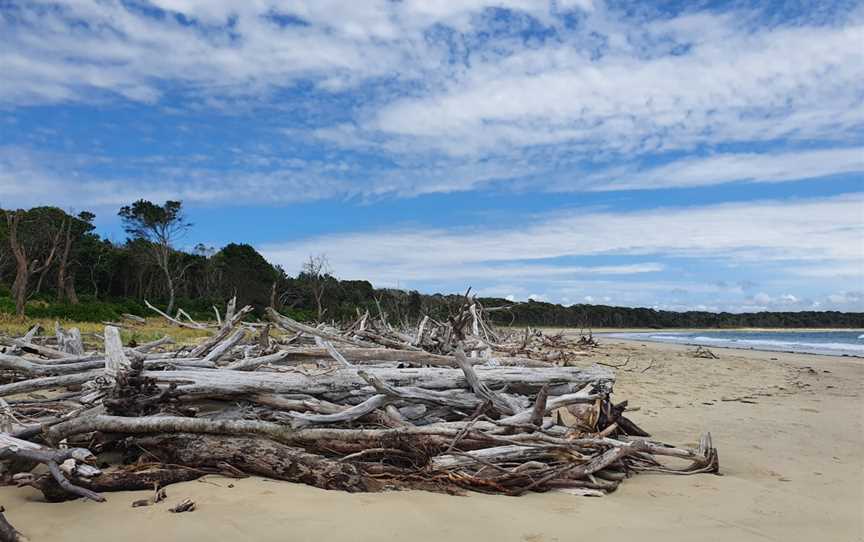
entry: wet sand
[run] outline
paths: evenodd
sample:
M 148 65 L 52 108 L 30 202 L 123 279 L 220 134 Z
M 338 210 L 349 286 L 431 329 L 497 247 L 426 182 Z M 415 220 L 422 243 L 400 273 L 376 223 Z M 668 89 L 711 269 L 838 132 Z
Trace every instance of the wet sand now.
M 32 540 L 88 540 L 94 542 L 122 540 L 349 541 L 557 541 L 588 540 L 695 541 L 764 541 L 864 541 L 864 360 L 808 355 L 717 349 L 720 360 L 692 358 L 685 346 L 601 338 L 601 346 L 590 359 L 616 365 L 631 358 L 619 371 L 615 398 L 640 408 L 630 416 L 659 440 L 694 446 L 701 432 L 710 430 L 719 451 L 723 476 L 640 475 L 626 481 L 617 492 L 600 499 L 561 494 L 535 494 L 517 498 L 476 495 L 456 497 L 420 492 L 346 494 L 256 478 L 234 480 L 218 477 L 169 486 L 166 502 L 144 508 L 131 508 L 131 501 L 149 496 L 149 492 L 112 493 L 104 505 L 79 501 L 60 504 L 41 503 L 41 494 L 32 489 L 0 488 L 0 499 L 9 521 Z M 187 497 L 195 500 L 199 508 L 192 513 L 170 514 L 167 508 Z

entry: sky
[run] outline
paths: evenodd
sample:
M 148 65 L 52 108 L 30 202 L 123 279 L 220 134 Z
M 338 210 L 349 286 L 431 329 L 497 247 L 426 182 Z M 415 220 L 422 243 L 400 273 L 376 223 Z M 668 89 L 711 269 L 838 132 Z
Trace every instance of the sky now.
M 626 2 L 595 0 L 207 0 L 68 0 L 64 2 L 0 0 L 0 207 L 55 205 L 71 211 L 92 210 L 102 235 L 122 243 L 124 237 L 116 210 L 136 199 L 181 199 L 194 226 L 180 245 L 249 243 L 293 275 L 309 255 L 325 254 L 336 277 L 425 292 L 461 292 L 470 286 L 480 295 L 545 301 L 721 311 L 800 310 L 864 310 L 864 6 L 861 2 L 733 1 Z

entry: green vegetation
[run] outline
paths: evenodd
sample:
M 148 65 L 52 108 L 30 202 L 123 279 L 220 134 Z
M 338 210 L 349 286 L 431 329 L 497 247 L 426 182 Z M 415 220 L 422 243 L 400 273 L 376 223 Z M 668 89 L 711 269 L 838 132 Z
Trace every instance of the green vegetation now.
M 598 305 L 574 305 L 567 307 L 549 303 L 529 301 L 515 306 L 509 311 L 502 313 L 492 313 L 493 319 L 500 324 L 507 324 L 512 319 L 516 324 L 555 327 L 630 328 L 864 328 L 864 314 L 833 311 L 769 312 L 743 313 L 716 313 L 700 311 L 677 312 L 640 308 L 617 307 Z M 509 301 L 501 299 L 484 299 L 484 306 L 512 305 Z
M 0 210 L 0 315 L 18 314 L 19 318 L 87 322 L 115 321 L 124 313 L 150 317 L 152 313 L 144 307 L 144 299 L 167 308 L 181 307 L 194 318 L 204 320 L 214 318 L 213 306 L 223 307 L 227 298 L 237 295 L 239 305 L 253 304 L 259 317 L 269 305 L 293 318 L 306 321 L 355 319 L 359 311 L 384 312 L 392 322 L 413 322 L 426 315 L 442 321 L 448 318 L 464 300 L 461 295 L 429 295 L 392 289 L 376 289 L 366 280 L 337 280 L 323 256 L 310 256 L 296 277 L 271 264 L 249 244 L 230 244 L 220 249 L 199 245 L 192 251 L 179 250 L 175 245 L 178 236 L 192 226 L 184 219 L 182 203 L 169 201 L 162 205 L 140 200 L 118 212 L 130 237 L 123 243 L 114 243 L 98 236 L 93 225 L 94 214 L 86 212 L 73 216 L 55 207 L 39 207 L 28 210 Z M 512 310 L 490 313 L 498 324 L 565 327 L 634 327 L 651 328 L 696 327 L 864 327 L 864 313 L 820 312 L 765 312 L 745 314 L 657 311 L 652 309 L 585 305 L 564 306 L 534 301 L 518 304 L 502 299 L 480 299 L 484 306 L 512 305 Z

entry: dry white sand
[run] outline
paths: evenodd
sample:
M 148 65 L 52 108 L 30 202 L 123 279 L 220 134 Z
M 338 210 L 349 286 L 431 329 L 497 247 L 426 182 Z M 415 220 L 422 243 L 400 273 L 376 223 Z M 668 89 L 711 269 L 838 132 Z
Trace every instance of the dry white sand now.
M 400 492 L 381 494 L 348 494 L 253 478 L 235 481 L 216 477 L 167 487 L 168 501 L 151 507 L 132 509 L 131 501 L 146 497 L 148 492 L 108 494 L 109 503 L 74 502 L 59 504 L 42 503 L 40 493 L 30 489 L 0 488 L 0 499 L 9 520 L 32 540 L 88 540 L 94 542 L 123 540 L 348 541 L 570 541 L 574 540 L 707 541 L 864 541 L 864 360 L 748 351 L 716 350 L 721 360 L 694 359 L 684 346 L 602 340 L 595 359 L 616 364 L 631 356 L 630 364 L 620 370 L 615 398 L 642 408 L 631 417 L 658 438 L 672 443 L 694 445 L 701 431 L 710 430 L 720 454 L 722 476 L 640 475 L 626 481 L 616 493 L 600 499 L 554 494 L 536 494 L 518 498 L 477 495 L 454 497 L 421 492 Z M 195 512 L 172 515 L 166 509 L 186 497 L 199 504 Z M 720 400 L 747 396 L 757 404 Z

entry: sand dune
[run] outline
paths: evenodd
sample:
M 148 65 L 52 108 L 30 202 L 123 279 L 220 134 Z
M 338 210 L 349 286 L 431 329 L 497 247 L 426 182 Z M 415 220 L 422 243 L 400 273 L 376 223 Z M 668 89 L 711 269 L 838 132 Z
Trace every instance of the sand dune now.
M 147 493 L 111 493 L 107 504 L 76 501 L 57 505 L 40 502 L 41 494 L 30 489 L 0 488 L 0 500 L 10 521 L 33 540 L 106 541 L 124 540 L 347 541 L 569 541 L 573 540 L 710 541 L 823 540 L 864 541 L 864 361 L 815 356 L 727 350 L 718 350 L 720 361 L 689 357 L 685 346 L 604 340 L 596 359 L 613 364 L 632 358 L 620 372 L 615 396 L 641 408 L 631 418 L 664 441 L 694 445 L 701 431 L 710 430 L 719 449 L 723 476 L 703 475 L 687 477 L 642 474 L 623 484 L 618 492 L 601 499 L 556 494 L 537 494 L 519 498 L 478 495 L 454 497 L 421 492 L 374 494 L 346 494 L 254 478 L 236 480 L 214 477 L 168 487 L 168 501 L 148 508 L 131 508 L 130 503 Z M 171 515 L 166 509 L 186 497 L 197 501 L 197 511 Z

